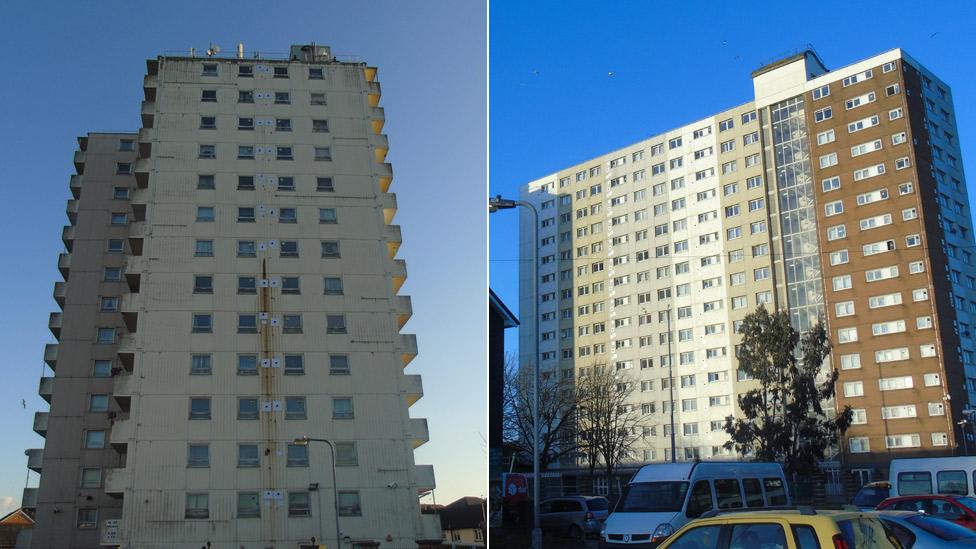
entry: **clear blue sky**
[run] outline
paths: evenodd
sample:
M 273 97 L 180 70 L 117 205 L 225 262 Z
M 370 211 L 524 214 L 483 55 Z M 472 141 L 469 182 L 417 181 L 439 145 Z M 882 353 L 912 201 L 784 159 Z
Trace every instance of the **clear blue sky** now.
M 490 177 L 489 194 L 514 197 L 523 184 L 557 170 L 753 99 L 751 70 L 811 45 L 829 68 L 838 68 L 899 46 L 949 84 L 953 92 L 964 163 L 969 169 L 970 200 L 975 206 L 976 166 L 976 30 L 976 2 L 931 2 L 903 1 L 840 2 L 836 1 L 755 3 L 736 2 L 609 2 L 492 0 L 490 11 Z M 489 275 L 492 288 L 518 315 L 517 213 L 502 212 L 491 215 Z M 509 351 L 517 350 L 517 330 L 508 330 L 506 341 Z
M 357 57 L 379 68 L 394 177 L 392 190 L 398 194 L 399 211 L 395 222 L 401 225 L 404 241 L 398 255 L 407 261 L 409 278 L 401 293 L 413 296 L 414 315 L 403 331 L 418 334 L 419 355 L 406 372 L 423 374 L 425 397 L 410 409 L 412 417 L 429 417 L 430 441 L 415 452 L 417 463 L 434 463 L 438 486 L 437 501 L 445 503 L 464 495 L 482 496 L 486 483 L 485 292 L 486 44 L 485 3 L 479 0 L 448 1 L 292 2 L 191 1 L 141 2 L 104 0 L 96 2 L 0 2 L 0 120 L 5 131 L 0 139 L 0 202 L 8 207 L 0 223 L 8 247 L 0 282 L 7 290 L 0 326 L 0 347 L 7 352 L 0 401 L 3 449 L 0 453 L 0 512 L 18 504 L 27 473 L 24 449 L 41 447 L 43 441 L 31 430 L 33 413 L 48 407 L 37 395 L 44 344 L 54 341 L 47 327 L 48 314 L 58 308 L 52 298 L 60 241 L 76 137 L 92 130 L 138 130 L 145 60 L 165 51 L 204 50 L 211 41 L 230 51 L 241 41 L 249 51 L 286 52 L 289 44 L 313 42 L 332 46 L 335 54 Z

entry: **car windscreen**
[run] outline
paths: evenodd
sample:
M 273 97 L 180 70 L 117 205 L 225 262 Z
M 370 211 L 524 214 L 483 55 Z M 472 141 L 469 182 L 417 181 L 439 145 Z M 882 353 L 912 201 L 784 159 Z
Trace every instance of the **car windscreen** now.
M 973 498 L 967 497 L 960 497 L 955 500 L 972 511 L 976 511 L 976 502 Z
M 678 512 L 682 510 L 689 483 L 680 481 L 668 481 L 664 482 L 645 482 L 631 483 L 624 489 L 620 499 L 614 510 L 615 513 L 662 512 Z
M 976 533 L 964 527 L 947 520 L 923 515 L 905 517 L 905 521 L 916 527 L 932 534 L 944 540 L 952 540 L 971 539 L 976 538 Z
M 586 503 L 590 511 L 605 511 L 609 509 L 609 503 L 606 499 L 602 498 L 595 498 L 586 500 Z
M 853 500 L 853 504 L 859 507 L 876 507 L 878 504 L 889 496 L 889 489 L 881 487 L 862 487 Z

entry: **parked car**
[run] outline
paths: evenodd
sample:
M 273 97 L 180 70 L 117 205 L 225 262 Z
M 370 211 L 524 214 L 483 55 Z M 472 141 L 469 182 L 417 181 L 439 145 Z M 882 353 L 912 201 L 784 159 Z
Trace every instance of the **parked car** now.
M 959 456 L 961 457 L 915 458 L 893 459 L 889 469 L 890 497 L 934 494 L 953 494 L 965 496 L 976 497 L 973 482 L 976 471 L 976 457 Z
M 613 511 L 607 519 L 601 534 L 601 546 L 616 549 L 629 549 L 656 546 L 689 521 L 713 509 L 758 508 L 789 505 L 791 501 L 784 473 L 779 463 L 724 462 L 689 462 L 649 464 L 642 466 L 624 489 Z
M 976 530 L 976 500 L 966 496 L 944 495 L 920 495 L 889 498 L 880 503 L 877 507 L 878 510 L 892 510 L 921 512 L 939 518 L 951 521 L 970 530 Z
M 859 510 L 866 511 L 873 510 L 883 501 L 889 497 L 890 493 L 890 483 L 887 481 L 878 481 L 864 484 L 852 500 L 852 505 L 856 506 Z
M 970 548 L 976 547 L 976 533 L 952 522 L 922 513 L 907 511 L 879 511 L 878 514 L 882 521 L 888 525 L 906 549 L 935 549 L 955 547 Z
M 599 533 L 602 525 L 609 513 L 609 502 L 604 496 L 569 496 L 544 500 L 540 505 L 540 527 L 544 531 L 562 535 L 567 535 L 575 539 L 582 539 L 587 535 Z
M 891 526 L 881 520 L 878 512 L 840 511 L 814 511 L 808 507 L 788 510 L 733 512 L 714 511 L 688 523 L 661 544 L 658 549 L 827 549 L 906 549 Z

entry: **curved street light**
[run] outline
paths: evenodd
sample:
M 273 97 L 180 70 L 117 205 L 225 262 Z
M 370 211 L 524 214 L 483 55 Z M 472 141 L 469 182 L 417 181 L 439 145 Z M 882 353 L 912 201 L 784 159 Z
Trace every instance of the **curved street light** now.
M 329 440 L 322 438 L 314 438 L 304 435 L 295 439 L 293 443 L 307 446 L 309 442 L 322 442 L 328 445 L 331 451 L 332 476 L 334 492 L 335 529 L 336 539 L 336 547 L 341 549 L 342 543 L 339 526 L 339 511 L 338 488 L 336 480 L 336 457 L 334 444 Z

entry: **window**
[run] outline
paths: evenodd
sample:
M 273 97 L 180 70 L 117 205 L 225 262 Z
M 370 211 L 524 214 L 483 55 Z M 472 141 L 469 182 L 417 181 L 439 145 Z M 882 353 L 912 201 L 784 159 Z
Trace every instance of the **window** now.
M 839 344 L 855 342 L 858 341 L 857 327 L 850 327 L 848 328 L 842 328 L 838 329 L 837 334 L 838 335 L 837 339 Z
M 324 79 L 323 68 L 321 67 L 309 67 L 308 72 L 308 79 L 312 80 L 313 79 L 321 80 Z
M 879 379 L 879 386 L 881 391 L 885 391 L 905 389 L 909 389 L 913 387 L 913 380 L 911 376 L 898 376 L 900 377 L 882 378 Z
M 288 78 L 289 74 L 288 67 L 286 66 L 274 66 L 273 72 L 274 78 Z
M 353 419 L 354 415 L 352 398 L 348 397 L 333 397 L 332 399 L 333 419 Z
M 243 468 L 258 467 L 259 463 L 258 446 L 255 444 L 238 444 L 238 467 Z
M 295 181 L 294 177 L 290 176 L 284 176 L 278 178 L 278 183 L 277 188 L 281 191 L 295 191 Z
M 193 293 L 213 294 L 213 277 L 210 275 L 194 275 L 194 282 Z
M 909 157 L 902 157 L 895 160 L 895 169 L 898 170 L 904 169 L 910 167 L 910 161 Z
M 129 197 L 129 189 L 126 187 L 115 187 L 113 190 L 113 199 L 120 200 L 127 200 Z
M 212 372 L 212 362 L 211 355 L 207 354 L 195 354 L 191 356 L 191 364 L 190 375 L 210 375 Z
M 849 99 L 845 103 L 845 109 L 850 110 L 858 107 L 876 101 L 876 95 L 874 91 Z
M 291 119 L 276 119 L 275 128 L 276 131 L 285 132 L 291 132 L 292 130 Z
M 256 257 L 256 247 L 254 241 L 238 241 L 237 254 L 238 257 Z
M 202 519 L 209 518 L 209 507 L 208 494 L 204 493 L 189 493 L 186 495 L 185 518 L 189 519 L 193 518 L 198 519 Z
M 821 169 L 837 165 L 838 161 L 836 153 L 828 153 L 830 154 L 819 156 L 819 164 Z
M 832 118 L 832 107 L 827 107 L 815 111 L 815 122 L 821 122 Z
M 108 411 L 108 396 L 105 394 L 94 394 L 89 396 L 89 401 L 88 412 L 104 412 Z
M 314 159 L 317 161 L 332 161 L 331 149 L 328 147 L 314 147 Z
M 210 464 L 209 445 L 205 444 L 190 444 L 188 447 L 187 467 L 194 468 L 208 468 Z
M 306 410 L 306 401 L 305 397 L 286 397 L 285 402 L 285 419 L 307 419 Z
M 189 420 L 207 420 L 211 419 L 211 401 L 209 397 L 190 397 L 190 405 Z
M 832 226 L 827 228 L 827 240 L 830 241 L 846 238 L 846 230 L 845 225 L 841 224 L 840 225 Z
M 880 124 L 880 119 L 878 115 L 874 115 L 849 123 L 847 127 L 849 133 L 854 133 L 864 129 L 876 126 Z
M 297 209 L 292 207 L 281 207 L 279 215 L 279 223 L 288 224 L 293 224 L 297 223 Z
M 80 488 L 100 488 L 101 484 L 102 472 L 100 468 L 82 468 L 80 478 Z
M 897 108 L 888 111 L 889 120 L 894 120 L 899 119 L 903 117 L 903 110 L 901 106 Z
M 310 498 L 308 492 L 288 492 L 288 516 L 293 517 L 306 517 L 310 516 Z
M 750 111 L 750 112 L 742 114 L 741 119 L 741 123 L 744 125 L 757 119 L 757 115 L 756 111 Z
M 832 282 L 832 286 L 834 291 L 839 291 L 849 289 L 852 287 L 851 275 L 850 274 L 833 277 Z
M 85 432 L 85 448 L 94 449 L 100 449 L 105 447 L 105 430 L 89 430 Z
M 316 192 L 334 192 L 334 188 L 333 181 L 331 177 L 317 177 L 316 180 Z
M 870 153 L 882 149 L 882 141 L 879 139 L 866 143 L 864 143 L 851 147 L 851 156 L 855 157 Z
M 335 241 L 321 241 L 321 256 L 324 258 L 336 258 L 340 257 L 339 242 Z
M 823 145 L 835 141 L 835 130 L 831 129 L 817 134 L 817 145 Z
M 238 324 L 237 333 L 257 333 L 257 322 L 255 314 L 238 314 Z
M 204 89 L 201 94 L 201 102 L 217 102 L 217 94 L 216 90 L 212 90 Z
M 115 342 L 116 332 L 115 328 L 98 328 L 97 333 L 97 344 L 112 344 Z
M 215 217 L 215 211 L 214 207 L 210 206 L 200 206 L 197 208 L 196 221 L 199 222 L 213 222 Z
M 216 150 L 215 145 L 199 145 L 199 158 L 204 159 L 212 159 L 216 158 Z
M 863 396 L 863 382 L 859 381 L 852 382 L 845 382 L 843 386 L 844 396 L 849 398 L 852 397 L 858 397 Z
M 254 92 L 251 90 L 244 91 L 242 90 L 238 92 L 238 103 L 254 103 Z
M 95 360 L 93 363 L 93 377 L 111 377 L 112 373 L 112 362 L 109 360 Z
M 118 151 L 130 152 L 135 150 L 134 145 L 134 140 L 130 139 L 120 139 L 118 147 Z
M 280 249 L 279 256 L 282 258 L 294 258 L 299 257 L 298 241 L 281 241 L 280 245 Z
M 319 222 L 325 224 L 333 224 L 337 223 L 337 216 L 335 208 L 319 208 Z
M 327 315 L 327 334 L 343 334 L 347 333 L 346 324 L 344 315 Z
M 284 334 L 293 334 L 302 333 L 302 318 L 300 314 L 283 314 L 282 330 Z
M 850 316 L 855 314 L 854 303 L 853 301 L 846 301 L 842 302 L 835 303 L 835 317 L 841 317 Z
M 237 518 L 260 518 L 260 504 L 258 492 L 239 492 L 237 495 Z
M 212 321 L 212 315 L 208 314 L 193 314 L 191 330 L 192 333 L 211 333 L 213 328 Z
M 121 267 L 105 267 L 103 273 L 103 280 L 107 282 L 116 282 L 121 281 L 122 271 Z
M 349 360 L 347 355 L 330 355 L 330 375 L 348 375 L 350 372 Z
M 110 239 L 107 243 L 107 253 L 123 253 L 124 249 L 124 240 L 118 239 Z
M 849 441 L 849 445 L 851 453 L 870 453 L 870 439 L 867 437 L 852 437 L 848 439 Z
M 79 508 L 77 515 L 77 528 L 82 529 L 94 529 L 98 527 L 98 509 L 88 508 Z
M 324 93 L 314 93 L 314 92 L 310 94 L 310 104 L 314 106 L 317 105 L 326 105 L 326 98 Z
M 831 202 L 829 202 L 824 206 L 826 216 L 832 216 L 840 214 L 844 212 L 843 202 L 839 200 Z
M 200 127 L 201 130 L 216 129 L 216 118 L 213 116 L 201 116 Z

